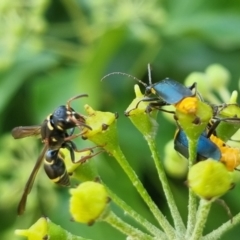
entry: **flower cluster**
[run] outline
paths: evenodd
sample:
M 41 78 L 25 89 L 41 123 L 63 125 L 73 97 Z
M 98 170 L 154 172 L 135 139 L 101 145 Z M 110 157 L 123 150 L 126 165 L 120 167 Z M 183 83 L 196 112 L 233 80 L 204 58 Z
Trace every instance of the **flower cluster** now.
M 236 102 L 236 91 L 231 96 L 224 90 L 229 78 L 229 71 L 218 65 L 213 65 L 208 68 L 205 73 L 195 73 L 187 78 L 187 87 L 171 79 L 166 79 L 146 87 L 146 92 L 142 94 L 138 85 L 134 86 L 136 97 L 126 110 L 125 114 L 144 137 L 149 147 L 173 220 L 173 226 L 167 219 L 151 198 L 124 155 L 119 145 L 117 133 L 117 114 L 106 112 L 97 111 L 85 104 L 86 115 L 79 136 L 92 142 L 101 150 L 96 153 L 92 153 L 94 147 L 81 150 L 77 150 L 72 143 L 70 152 L 69 145 L 60 149 L 61 158 L 66 167 L 66 172 L 81 183 L 75 188 L 70 189 L 70 212 L 74 221 L 90 225 L 103 220 L 122 232 L 131 239 L 194 239 L 218 239 L 224 232 L 232 227 L 229 222 L 224 226 L 203 237 L 203 230 L 212 202 L 228 192 L 234 185 L 234 171 L 240 164 L 240 149 L 233 147 L 227 142 L 239 129 L 240 109 Z M 112 192 L 101 179 L 93 162 L 89 159 L 104 151 L 115 158 L 133 184 L 161 228 L 155 226 L 143 217 Z M 189 189 L 188 221 L 185 225 L 179 212 L 169 185 L 162 162 L 159 157 L 155 140 L 158 128 L 157 115 L 159 111 L 165 111 L 173 118 L 177 128 L 174 138 L 166 147 L 164 160 L 166 169 L 173 176 L 177 173 L 179 178 L 188 172 L 186 183 Z M 34 225 L 28 230 L 17 230 L 16 234 L 27 236 L 29 240 L 34 239 L 53 239 L 56 234 L 49 226 L 49 220 L 41 219 L 37 224 L 37 229 Z M 134 227 L 116 215 L 111 207 L 110 200 L 146 229 L 140 230 Z M 212 93 L 217 81 L 217 90 L 224 99 L 225 103 L 212 102 L 208 103 L 203 99 L 213 100 Z M 63 237 L 57 239 L 84 239 L 80 237 L 65 235 L 64 229 L 56 228 L 59 236 L 64 232 Z M 205 79 L 212 84 L 210 90 L 205 88 L 206 84 L 202 83 Z M 200 205 L 197 205 L 196 196 L 200 197 Z M 76 160 L 73 162 L 72 150 Z M 239 217 L 235 216 L 236 224 Z

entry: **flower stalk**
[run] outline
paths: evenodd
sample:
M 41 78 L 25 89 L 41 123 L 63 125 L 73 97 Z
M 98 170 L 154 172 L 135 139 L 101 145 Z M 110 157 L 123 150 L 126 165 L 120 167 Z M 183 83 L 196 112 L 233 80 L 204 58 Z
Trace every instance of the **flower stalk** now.
M 157 171 L 159 178 L 163 188 L 164 193 L 166 197 L 169 208 L 171 212 L 171 215 L 173 219 L 177 234 L 179 237 L 184 235 L 186 229 L 183 222 L 179 212 L 176 205 L 175 201 L 170 188 L 168 182 L 163 166 L 163 165 L 159 157 L 159 156 L 155 142 L 151 137 L 147 138 L 146 139 L 146 140 L 150 149 Z
M 104 149 L 107 152 L 114 157 L 125 172 L 151 211 L 169 238 L 174 238 L 175 234 L 175 231 L 165 217 L 158 208 L 149 195 L 136 174 L 128 162 L 119 145 L 118 141 L 116 125 L 116 115 L 112 113 L 96 111 L 87 105 L 84 107 L 88 114 L 88 116 L 86 120 L 86 124 L 92 128 L 92 130 L 86 129 L 86 133 L 82 136 L 87 139 L 88 139 Z
M 223 224 L 218 228 L 214 230 L 210 233 L 203 237 L 202 240 L 215 240 L 220 239 L 222 235 L 234 227 L 239 224 L 240 220 L 240 213 L 239 213 L 235 216 L 234 216 L 232 220 L 230 220 Z
M 159 223 L 161 227 L 162 227 L 166 234 L 169 238 L 174 238 L 175 236 L 174 230 L 161 212 L 151 198 L 142 184 L 135 172 L 131 167 L 125 157 L 120 148 L 117 148 L 112 154 L 113 156 L 118 162 L 129 178 L 145 202 L 148 206 L 150 210 Z
M 108 188 L 105 185 L 105 187 L 107 190 L 109 196 L 114 203 L 124 210 L 124 214 L 125 213 L 130 216 L 136 221 L 140 224 L 153 235 L 158 238 L 163 240 L 167 239 L 166 234 L 152 224 L 146 219 L 140 215 L 135 211 L 121 199 L 113 192 Z
M 188 201 L 188 215 L 187 226 L 187 230 L 186 237 L 188 238 L 192 232 L 196 223 L 197 202 L 197 200 L 196 196 L 192 190 L 190 189 L 189 188 Z M 195 161 L 196 157 L 197 144 L 197 140 L 192 139 L 188 139 L 189 145 L 189 169 L 190 169 Z
M 119 145 L 117 130 L 117 113 L 96 111 L 88 105 L 84 105 L 88 116 L 84 116 L 86 127 L 81 127 L 81 138 L 91 140 L 96 146 L 80 150 L 73 148 L 75 156 L 67 149 L 73 145 L 62 145 L 60 152 L 64 166 L 69 175 L 81 182 L 78 186 L 70 190 L 70 212 L 74 221 L 84 224 L 91 225 L 97 222 L 103 222 L 109 224 L 124 234 L 130 240 L 201 240 L 215 240 L 220 239 L 222 235 L 240 222 L 240 214 L 232 217 L 230 209 L 220 197 L 233 188 L 238 178 L 234 174 L 237 164 L 229 170 L 227 160 L 222 162 L 219 156 L 225 154 L 222 150 L 228 140 L 237 139 L 235 134 L 239 129 L 240 108 L 237 102 L 237 91 L 232 92 L 231 98 L 225 86 L 229 81 L 230 75 L 226 69 L 216 64 L 207 68 L 205 73 L 192 73 L 187 80 L 192 87 L 182 90 L 177 88 L 173 81 L 165 79 L 169 92 L 161 89 L 163 93 L 170 94 L 172 90 L 177 91 L 183 99 L 171 105 L 171 111 L 164 109 L 169 113 L 174 113 L 174 120 L 178 127 L 178 134 L 183 132 L 186 136 L 177 135 L 171 142 L 170 150 L 166 150 L 166 160 L 171 159 L 167 163 L 170 170 L 177 168 L 178 176 L 185 176 L 188 166 L 187 184 L 189 188 L 188 210 L 187 227 L 183 222 L 168 182 L 163 165 L 158 152 L 155 139 L 158 130 L 157 115 L 161 107 L 171 103 L 162 102 L 160 93 L 152 92 L 152 95 L 147 95 L 147 89 L 159 84 L 148 86 L 139 80 L 146 88 L 147 97 L 142 94 L 138 85 L 134 85 L 136 97 L 126 110 L 125 114 L 144 137 L 150 150 L 170 211 L 174 227 L 169 222 L 147 192 L 138 176 L 127 160 Z M 154 225 L 136 211 L 119 197 L 102 182 L 96 168 L 94 161 L 87 161 L 101 152 L 106 152 L 116 160 L 140 195 L 157 221 L 160 227 Z M 90 240 L 70 233 L 53 223 L 47 217 L 42 217 L 28 229 L 15 231 L 16 235 L 23 236 L 30 240 Z M 203 232 L 212 203 L 216 200 L 224 202 L 223 204 L 231 219 L 203 237 Z M 145 229 L 141 230 L 133 226 L 115 214 L 111 208 L 111 200 L 129 216 Z M 189 157 L 188 161 L 175 163 L 175 155 L 178 151 L 184 156 Z M 238 162 L 240 154 L 236 149 L 230 152 L 230 143 L 227 149 L 231 154 L 233 162 Z M 203 99 L 204 94 L 216 103 L 206 104 Z M 223 99 L 225 103 L 221 104 L 211 90 L 217 90 L 219 98 Z M 214 142 L 213 135 L 217 136 L 223 143 Z M 216 145 L 217 149 L 204 147 L 208 142 L 210 146 Z M 204 151 L 210 153 L 206 155 L 214 158 L 204 159 Z M 198 143 L 200 137 L 200 141 L 205 137 L 213 143 L 207 141 Z M 220 150 L 217 157 L 213 154 L 215 150 Z M 185 90 L 189 93 L 190 88 L 193 95 L 184 94 Z M 174 143 L 176 152 L 171 151 Z M 192 85 L 192 81 L 200 83 Z M 196 162 L 197 158 L 203 160 Z M 201 153 L 200 147 L 204 148 Z M 95 152 L 95 148 L 100 150 Z
M 138 229 L 135 228 L 125 222 L 118 217 L 112 212 L 110 212 L 106 217 L 101 220 L 106 222 L 120 231 L 132 239 L 141 240 L 154 240 L 154 237 L 151 236 L 145 233 L 144 233 Z
M 183 236 L 186 230 L 175 202 L 166 177 L 162 162 L 159 157 L 159 156 L 155 142 L 155 138 L 157 131 L 158 125 L 156 121 L 157 113 L 159 111 L 154 110 L 150 113 L 145 113 L 148 106 L 147 102 L 140 101 L 144 97 L 140 90 L 138 85 L 135 85 L 135 91 L 136 97 L 129 106 L 126 111 L 128 114 L 129 118 L 136 127 L 143 135 L 149 146 L 158 174 L 161 183 L 170 209 L 176 230 L 176 231 L 179 236 Z
M 201 238 L 204 227 L 210 210 L 212 202 L 207 200 L 201 199 L 197 214 L 197 218 L 192 235 L 190 238 L 190 240 L 197 240 Z

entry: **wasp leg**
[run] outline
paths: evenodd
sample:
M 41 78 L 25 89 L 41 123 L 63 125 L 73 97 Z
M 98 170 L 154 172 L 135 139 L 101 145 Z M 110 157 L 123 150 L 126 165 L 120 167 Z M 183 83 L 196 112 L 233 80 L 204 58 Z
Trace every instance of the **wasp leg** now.
M 90 155 L 88 156 L 83 157 L 77 161 L 73 162 L 76 163 L 83 163 L 87 161 L 89 159 L 103 152 L 105 152 L 105 150 L 102 150 L 98 152 Z

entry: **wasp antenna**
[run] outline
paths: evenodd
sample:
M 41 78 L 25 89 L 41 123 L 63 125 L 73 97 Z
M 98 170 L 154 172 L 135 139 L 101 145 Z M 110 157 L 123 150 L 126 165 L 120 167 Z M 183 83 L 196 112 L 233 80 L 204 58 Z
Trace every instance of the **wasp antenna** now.
M 137 81 L 143 85 L 143 86 L 147 87 L 147 84 L 142 81 L 139 79 L 129 74 L 121 72 L 114 72 L 110 73 L 104 76 L 101 80 L 101 81 L 108 77 L 112 75 L 118 74 L 119 75 L 123 75 L 133 79 Z
M 79 95 L 78 95 L 69 99 L 66 104 L 67 108 L 70 109 L 70 104 L 72 101 L 82 97 L 88 97 L 88 94 L 81 94 Z
M 152 85 L 151 70 L 151 67 L 149 63 L 148 64 L 148 73 L 149 81 L 149 85 Z
M 80 127 L 84 127 L 90 129 L 88 130 L 92 130 L 92 128 L 88 125 L 83 122 L 77 121 L 73 119 L 71 119 L 75 122 L 76 126 Z

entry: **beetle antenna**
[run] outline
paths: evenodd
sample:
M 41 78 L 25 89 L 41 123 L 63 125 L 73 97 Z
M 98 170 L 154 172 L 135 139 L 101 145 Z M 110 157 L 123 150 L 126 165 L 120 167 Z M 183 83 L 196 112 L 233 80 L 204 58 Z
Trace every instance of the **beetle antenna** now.
M 79 95 L 78 95 L 69 99 L 66 104 L 68 110 L 69 109 L 71 108 L 70 104 L 73 100 L 83 97 L 88 97 L 88 94 L 81 94 Z
M 123 75 L 133 79 L 137 81 L 143 85 L 144 87 L 148 87 L 146 86 L 148 85 L 139 79 L 129 74 L 121 72 L 113 72 L 111 73 L 110 73 L 106 75 L 102 78 L 101 77 L 101 81 L 108 77 L 112 75 L 118 74 L 119 75 Z
M 223 207 L 226 211 L 228 216 L 229 216 L 231 223 L 233 222 L 233 216 L 230 209 L 224 200 L 220 199 L 216 199 L 216 202 L 220 204 L 222 207 L 223 205 Z
M 151 67 L 149 63 L 148 65 L 148 75 L 149 81 L 149 85 L 152 85 L 151 70 Z

